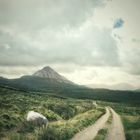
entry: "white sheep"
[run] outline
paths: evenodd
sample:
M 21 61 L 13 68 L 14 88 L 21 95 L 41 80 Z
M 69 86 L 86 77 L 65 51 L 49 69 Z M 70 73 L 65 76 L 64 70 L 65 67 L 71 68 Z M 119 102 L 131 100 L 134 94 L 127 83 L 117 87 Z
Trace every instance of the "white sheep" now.
M 29 111 L 27 115 L 27 121 L 33 124 L 34 125 L 41 127 L 41 126 L 46 127 L 47 127 L 48 123 L 48 121 L 46 117 L 41 114 L 37 112 L 31 111 Z

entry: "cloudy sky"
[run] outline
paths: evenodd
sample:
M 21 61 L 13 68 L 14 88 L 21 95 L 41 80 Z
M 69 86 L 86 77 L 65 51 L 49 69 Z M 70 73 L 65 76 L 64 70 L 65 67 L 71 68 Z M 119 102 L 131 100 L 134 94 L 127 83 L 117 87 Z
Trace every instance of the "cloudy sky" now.
M 0 75 L 9 78 L 15 78 L 27 74 L 31 74 L 37 70 L 45 66 L 50 66 L 58 72 L 73 81 L 80 84 L 109 84 L 107 85 L 125 83 L 130 84 L 137 88 L 140 88 L 140 31 L 139 27 L 140 23 L 140 19 L 139 15 L 140 11 L 140 0 L 29 0 L 0 0 Z

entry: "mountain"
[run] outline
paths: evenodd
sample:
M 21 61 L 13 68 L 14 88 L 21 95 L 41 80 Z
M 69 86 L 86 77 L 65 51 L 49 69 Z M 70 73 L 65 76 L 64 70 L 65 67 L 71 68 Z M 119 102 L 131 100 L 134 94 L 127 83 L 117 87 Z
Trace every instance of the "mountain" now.
M 22 90 L 26 91 L 27 94 L 31 92 L 36 93 L 37 95 L 38 91 L 40 95 L 42 93 L 51 94 L 52 97 L 53 96 L 78 98 L 83 99 L 87 99 L 102 100 L 114 102 L 132 102 L 139 103 L 140 105 L 140 92 L 132 91 L 108 90 L 110 89 L 95 89 L 79 85 L 72 82 L 67 79 L 56 72 L 51 68 L 50 67 L 46 67 L 38 71 L 31 75 L 26 75 L 19 78 L 13 79 L 8 79 L 1 77 L 0 78 L 0 87 L 5 88 L 16 90 Z
M 33 91 L 58 91 L 64 89 L 71 88 L 75 88 L 79 87 L 79 86 L 62 76 L 55 71 L 51 68 L 48 66 L 47 66 L 31 75 L 26 75 L 16 79 L 8 79 L 1 77 L 0 78 L 0 85 L 5 86 L 13 87 L 16 88 L 24 90 Z
M 52 68 L 48 66 L 46 67 L 45 67 L 42 69 L 34 73 L 32 76 L 36 76 L 42 78 L 47 78 L 48 79 L 58 81 L 56 82 L 68 83 L 72 84 L 73 82 L 70 81 L 63 76 L 62 76 L 52 69 Z

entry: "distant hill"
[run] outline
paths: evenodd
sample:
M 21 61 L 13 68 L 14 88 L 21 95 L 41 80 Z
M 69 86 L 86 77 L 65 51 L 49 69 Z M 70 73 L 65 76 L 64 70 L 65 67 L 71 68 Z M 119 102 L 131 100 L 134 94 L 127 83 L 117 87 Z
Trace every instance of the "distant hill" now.
M 140 92 L 140 89 L 136 89 L 135 91 Z
M 140 104 L 140 92 L 138 91 L 124 91 L 118 90 L 100 89 L 94 89 L 84 86 L 76 84 L 70 81 L 56 72 L 51 68 L 50 67 L 46 67 L 36 72 L 32 75 L 26 75 L 16 79 L 8 79 L 1 77 L 0 78 L 0 87 L 10 88 L 11 89 L 16 90 L 20 90 L 29 92 L 34 92 L 34 93 L 38 92 L 42 93 L 43 92 L 47 94 L 47 93 L 51 93 L 49 94 L 54 95 L 64 97 L 68 97 L 84 99 L 89 99 L 102 100 L 114 102 L 128 102 L 128 103 L 132 102 L 138 104 Z
M 126 83 L 121 83 L 117 84 L 111 84 L 113 85 L 109 84 L 111 85 L 105 84 L 91 84 L 86 86 L 94 89 L 96 88 L 101 89 L 101 88 L 113 90 L 136 90 L 136 86 L 135 88 L 133 85 Z

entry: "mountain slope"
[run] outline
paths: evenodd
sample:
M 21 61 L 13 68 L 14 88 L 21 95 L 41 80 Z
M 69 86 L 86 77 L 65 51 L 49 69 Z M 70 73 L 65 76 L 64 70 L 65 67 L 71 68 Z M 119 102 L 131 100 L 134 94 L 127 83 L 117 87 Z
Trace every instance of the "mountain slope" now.
M 35 91 L 57 91 L 64 89 L 71 88 L 79 88 L 79 86 L 70 81 L 53 70 L 52 68 L 48 67 L 44 67 L 44 68 L 36 72 L 32 75 L 26 76 L 26 75 L 16 79 L 8 79 L 1 77 L 0 78 L 0 85 L 5 86 L 7 86 L 17 88 L 24 90 Z
M 51 93 L 52 95 L 64 97 L 70 97 L 74 98 L 87 99 L 102 100 L 114 102 L 131 102 L 135 103 L 140 104 L 140 92 L 129 91 L 125 91 L 102 89 L 93 89 L 83 86 L 77 85 L 58 74 L 56 73 L 49 68 L 49 70 L 45 68 L 45 76 L 44 73 L 44 67 L 43 69 L 39 71 L 32 75 L 28 76 L 23 76 L 19 78 L 15 79 L 8 79 L 0 77 L 0 87 L 13 88 L 11 89 L 29 91 L 34 92 L 38 92 Z
M 67 79 L 59 74 L 50 67 L 48 66 L 46 67 L 45 67 L 42 69 L 34 73 L 32 76 L 35 76 L 43 78 L 47 78 L 51 80 L 53 79 L 58 82 L 67 83 L 73 84 L 72 83 L 72 82 Z

